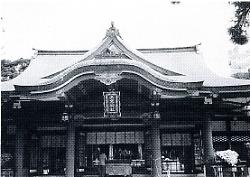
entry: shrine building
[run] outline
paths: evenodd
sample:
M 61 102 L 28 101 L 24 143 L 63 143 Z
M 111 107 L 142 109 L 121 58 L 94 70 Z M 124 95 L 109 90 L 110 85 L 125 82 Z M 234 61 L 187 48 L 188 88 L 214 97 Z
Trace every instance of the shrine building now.
M 125 43 L 118 30 L 112 24 L 99 44 L 91 50 L 64 51 L 42 50 L 35 49 L 35 54 L 28 67 L 24 72 L 14 79 L 1 83 L 1 148 L 2 154 L 10 154 L 10 162 L 6 167 L 15 177 L 26 176 L 63 176 L 67 177 L 78 176 L 85 176 L 117 175 L 132 176 L 141 175 L 154 177 L 180 174 L 185 175 L 206 173 L 208 177 L 211 173 L 211 168 L 214 151 L 231 149 L 239 153 L 239 157 L 243 162 L 248 160 L 246 154 L 250 152 L 246 145 L 250 140 L 250 81 L 219 77 L 207 68 L 197 45 L 187 47 L 134 49 Z M 101 154 L 107 157 L 103 165 L 99 158 Z

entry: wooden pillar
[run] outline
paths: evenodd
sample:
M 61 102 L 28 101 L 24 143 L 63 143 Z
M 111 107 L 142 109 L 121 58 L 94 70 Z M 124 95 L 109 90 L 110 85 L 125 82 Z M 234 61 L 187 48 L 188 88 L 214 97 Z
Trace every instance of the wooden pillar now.
M 150 129 L 144 133 L 145 151 L 145 163 L 146 167 L 151 167 L 152 165 L 152 151 L 151 153 L 152 147 L 151 137 L 151 133 Z
M 24 165 L 23 167 L 24 161 L 24 131 L 22 129 L 18 128 L 16 134 L 16 139 L 15 156 L 15 175 L 16 177 L 25 176 L 24 171 Z
M 154 120 L 152 123 L 151 137 L 152 147 L 152 177 L 161 177 L 162 172 L 161 163 L 161 151 L 160 134 L 159 122 L 158 120 Z
M 74 125 L 72 120 L 69 120 L 69 122 L 67 131 L 67 135 L 66 152 L 66 170 L 65 177 L 73 177 L 75 169 L 74 171 L 75 152 L 75 132 Z
M 231 128 L 231 120 L 226 120 L 226 129 L 227 135 L 228 149 L 231 149 L 231 139 L 232 135 Z
M 212 138 L 212 126 L 211 115 L 205 115 L 203 125 L 203 136 L 204 154 L 204 161 L 206 177 L 213 177 L 213 171 L 211 167 L 214 161 L 214 154 Z

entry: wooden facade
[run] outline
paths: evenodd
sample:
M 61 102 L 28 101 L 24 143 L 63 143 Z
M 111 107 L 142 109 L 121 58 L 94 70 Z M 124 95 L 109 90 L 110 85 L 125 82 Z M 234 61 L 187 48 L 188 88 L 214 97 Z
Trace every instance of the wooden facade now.
M 214 150 L 234 149 L 239 153 L 242 160 L 249 160 L 244 154 L 249 153 L 246 144 L 250 139 L 249 133 L 250 127 L 249 116 L 250 82 L 231 79 L 221 82 L 215 78 L 219 82 L 214 85 L 207 82 L 206 78 L 191 76 L 181 72 L 167 68 L 156 62 L 161 55 L 167 54 L 171 59 L 181 54 L 182 58 L 177 63 L 186 69 L 181 61 L 200 56 L 196 46 L 179 48 L 153 49 L 132 49 L 125 44 L 121 38 L 118 30 L 112 25 L 107 31 L 105 38 L 97 47 L 89 51 L 50 51 L 38 50 L 28 69 L 14 80 L 2 83 L 2 137 L 1 141 L 2 153 L 11 154 L 11 158 L 4 168 L 14 172 L 14 176 L 44 176 L 54 175 L 71 177 L 75 176 L 98 175 L 128 175 L 143 174 L 157 177 L 163 174 L 191 174 L 204 173 L 205 166 L 206 176 L 212 176 L 211 166 L 213 162 Z M 102 154 L 105 160 L 105 166 L 100 158 Z

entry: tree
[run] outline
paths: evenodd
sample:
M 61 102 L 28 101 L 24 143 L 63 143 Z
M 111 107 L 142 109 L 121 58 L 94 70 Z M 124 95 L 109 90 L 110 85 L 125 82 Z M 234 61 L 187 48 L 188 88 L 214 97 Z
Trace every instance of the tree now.
M 228 31 L 229 34 L 233 43 L 243 45 L 247 43 L 248 43 L 249 39 L 247 32 L 247 28 L 249 28 L 250 22 L 249 23 L 250 6 L 250 2 L 244 2 L 246 1 L 239 2 L 241 1 L 237 1 L 235 2 L 231 2 L 230 4 L 234 5 L 236 9 L 235 10 L 235 17 L 233 21 L 234 23 L 234 25 L 229 28 Z
M 245 79 L 250 80 L 250 68 L 248 72 L 249 73 L 236 73 L 231 76 L 238 79 Z
M 7 60 L 5 59 L 1 60 L 1 81 L 6 81 L 14 78 L 23 72 L 28 66 L 30 62 L 30 60 L 29 59 L 25 59 L 19 58 L 21 59 L 16 60 L 12 62 L 13 61 Z

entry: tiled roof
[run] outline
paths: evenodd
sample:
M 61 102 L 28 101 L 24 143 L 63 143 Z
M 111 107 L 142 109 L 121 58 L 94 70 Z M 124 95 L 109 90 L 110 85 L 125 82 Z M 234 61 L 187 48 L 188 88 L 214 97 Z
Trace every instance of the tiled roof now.
M 195 79 L 202 80 L 204 81 L 203 86 L 208 87 L 232 86 L 243 85 L 250 85 L 250 80 L 242 80 L 229 77 L 228 78 L 219 76 L 214 73 L 207 67 L 203 58 L 202 55 L 194 51 L 193 52 L 189 51 L 181 51 L 177 50 L 174 52 L 170 52 L 161 50 L 161 52 L 150 52 L 144 53 L 145 57 L 146 55 L 152 63 L 160 65 L 162 67 L 175 72 L 185 75 L 187 79 Z
M 52 81 L 58 81 L 58 78 L 50 79 L 54 76 L 58 76 L 67 74 L 73 70 L 83 66 L 89 63 L 93 66 L 93 62 L 100 60 L 94 57 L 101 56 L 102 52 L 111 49 L 114 53 L 118 51 L 122 53 L 122 55 L 128 57 L 126 63 L 133 65 L 136 63 L 145 68 L 150 68 L 148 71 L 152 74 L 158 72 L 155 76 L 159 75 L 162 78 L 166 78 L 166 81 L 171 80 L 178 82 L 188 83 L 191 82 L 198 82 L 203 81 L 203 87 L 209 89 L 221 87 L 232 87 L 245 86 L 250 87 L 250 81 L 242 80 L 231 78 L 222 78 L 213 73 L 206 65 L 202 56 L 197 50 L 197 46 L 169 48 L 141 49 L 135 50 L 128 45 L 118 36 L 119 32 L 113 27 L 108 30 L 107 35 L 99 45 L 91 50 L 63 51 L 37 50 L 36 56 L 31 61 L 29 66 L 22 74 L 10 81 L 2 82 L 1 87 L 1 91 L 11 91 L 15 90 L 14 85 L 25 86 L 38 86 L 44 83 L 49 83 Z M 112 57 L 108 63 L 112 62 Z M 116 61 L 120 59 L 117 57 Z M 119 56 L 115 54 L 114 56 Z

